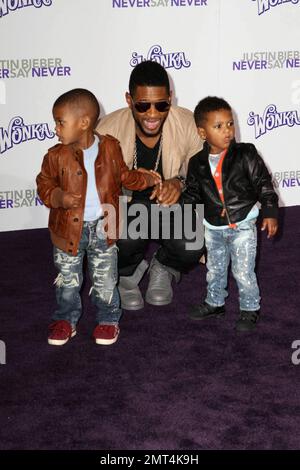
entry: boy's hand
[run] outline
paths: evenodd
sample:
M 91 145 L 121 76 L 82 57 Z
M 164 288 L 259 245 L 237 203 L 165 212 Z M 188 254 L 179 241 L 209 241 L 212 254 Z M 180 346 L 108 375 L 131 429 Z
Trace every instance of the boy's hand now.
M 77 208 L 81 206 L 81 195 L 77 195 L 73 193 L 64 192 L 62 196 L 62 205 L 64 209 L 70 209 Z
M 261 230 L 263 231 L 267 229 L 268 233 L 267 238 L 271 238 L 272 237 L 277 233 L 278 227 L 278 223 L 277 219 L 273 218 L 264 218 L 262 222 L 262 225 Z
M 160 187 L 156 186 L 153 191 L 150 197 L 151 200 L 157 197 L 157 202 L 163 206 L 167 207 L 177 203 L 182 191 L 181 190 L 181 185 L 180 181 L 176 178 L 171 178 L 161 183 Z
M 145 177 L 147 181 L 149 187 L 159 184 L 161 184 L 162 181 L 161 176 L 159 173 L 153 170 L 148 170 L 144 168 L 141 167 L 136 170 L 144 174 Z

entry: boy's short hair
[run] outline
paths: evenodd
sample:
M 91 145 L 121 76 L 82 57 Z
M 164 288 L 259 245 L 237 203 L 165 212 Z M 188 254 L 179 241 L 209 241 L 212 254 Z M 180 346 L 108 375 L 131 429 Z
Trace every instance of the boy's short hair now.
M 232 110 L 230 104 L 222 98 L 214 96 L 207 96 L 199 102 L 195 108 L 194 112 L 194 116 L 195 122 L 197 127 L 202 127 L 203 123 L 206 118 L 206 116 L 209 112 L 218 111 L 221 109 L 224 109 L 230 111 Z
M 57 98 L 53 105 L 53 109 L 58 106 L 65 105 L 70 105 L 78 108 L 82 107 L 86 113 L 90 116 L 92 123 L 93 127 L 95 127 L 100 114 L 100 107 L 97 99 L 93 93 L 86 89 L 81 88 L 77 88 L 66 92 Z
M 170 85 L 168 75 L 164 67 L 155 61 L 148 60 L 140 63 L 132 70 L 129 81 L 129 90 L 131 97 L 135 92 L 137 86 L 162 87 L 166 88 L 168 95 L 170 92 Z

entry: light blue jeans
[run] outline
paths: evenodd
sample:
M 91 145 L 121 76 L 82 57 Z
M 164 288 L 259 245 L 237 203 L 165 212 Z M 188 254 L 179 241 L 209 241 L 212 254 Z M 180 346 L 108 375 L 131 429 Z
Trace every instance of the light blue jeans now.
M 239 302 L 240 310 L 253 311 L 259 310 L 260 306 L 260 296 L 255 271 L 254 273 L 257 241 L 256 218 L 242 223 L 235 229 L 230 228 L 223 230 L 211 230 L 205 226 L 205 240 L 207 251 L 207 293 L 206 302 L 213 306 L 221 306 L 225 304 L 225 299 L 228 295 L 227 290 L 228 270 L 230 260 L 232 273 L 237 283 L 239 292 Z
M 82 306 L 80 294 L 83 278 L 83 260 L 86 253 L 87 256 L 89 273 L 92 284 L 90 291 L 91 299 L 96 308 L 96 324 L 117 324 L 121 316 L 120 301 L 119 294 L 116 286 L 117 282 L 117 249 L 116 245 L 108 247 L 106 240 L 103 234 L 102 222 L 100 220 L 97 227 L 97 221 L 84 222 L 82 234 L 77 255 L 72 256 L 54 246 L 54 263 L 59 273 L 55 281 L 56 289 L 56 298 L 58 307 L 53 316 L 53 321 L 62 320 L 66 320 L 75 327 L 82 313 Z

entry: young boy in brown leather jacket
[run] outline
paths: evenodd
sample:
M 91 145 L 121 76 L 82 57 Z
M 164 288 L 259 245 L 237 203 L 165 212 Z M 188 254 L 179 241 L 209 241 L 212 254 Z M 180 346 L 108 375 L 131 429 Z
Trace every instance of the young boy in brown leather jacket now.
M 115 243 L 118 236 L 119 209 L 118 204 L 122 186 L 132 190 L 143 190 L 160 182 L 160 176 L 154 172 L 143 170 L 129 170 L 124 161 L 119 143 L 116 139 L 110 136 L 101 136 L 94 132 L 100 113 L 98 101 L 90 91 L 83 89 L 74 89 L 63 94 L 54 102 L 53 109 L 56 135 L 61 143 L 50 148 L 43 161 L 41 171 L 37 177 L 38 194 L 46 206 L 50 208 L 49 221 L 49 228 L 54 248 L 54 262 L 59 274 L 55 280 L 57 305 L 50 328 L 48 343 L 52 345 L 63 345 L 76 334 L 76 326 L 82 312 L 80 293 L 83 278 L 82 265 L 86 253 L 92 285 L 90 292 L 92 301 L 96 308 L 96 325 L 93 334 L 96 344 L 109 345 L 117 341 L 120 329 L 118 324 L 121 316 L 120 302 L 117 287 L 117 249 Z M 106 217 L 108 212 L 114 212 L 114 218 Z M 109 227 L 109 220 L 115 221 L 115 227 Z

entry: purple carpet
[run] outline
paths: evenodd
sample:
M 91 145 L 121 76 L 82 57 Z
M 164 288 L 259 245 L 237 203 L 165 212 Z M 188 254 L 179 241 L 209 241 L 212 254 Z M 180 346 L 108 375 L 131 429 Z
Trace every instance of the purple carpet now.
M 265 233 L 260 237 L 257 270 L 262 297 L 261 320 L 255 333 L 237 334 L 233 328 L 238 314 L 237 290 L 231 277 L 229 283 L 230 295 L 226 304 L 227 312 L 225 318 L 196 322 L 187 317 L 188 306 L 203 299 L 205 288 L 205 267 L 200 266 L 184 277 L 176 289 L 173 303 L 165 307 L 146 306 L 144 310 L 136 312 L 125 311 L 121 321 L 121 334 L 118 342 L 111 346 L 96 346 L 91 338 L 94 322 L 94 311 L 88 299 L 89 280 L 83 288 L 84 314 L 79 324 L 77 336 L 62 348 L 47 345 L 47 327 L 55 305 L 53 282 L 55 275 L 52 260 L 52 247 L 47 229 L 0 233 L 1 247 L 1 320 L 0 339 L 6 344 L 6 364 L 0 364 L 1 385 L 0 450 L 28 449 L 105 450 L 129 449 L 157 450 L 246 449 L 300 449 L 300 367 L 291 362 L 293 340 L 300 340 L 300 223 L 300 206 L 280 210 L 281 232 L 275 241 L 267 240 Z M 147 283 L 145 278 L 142 283 L 143 292 Z

